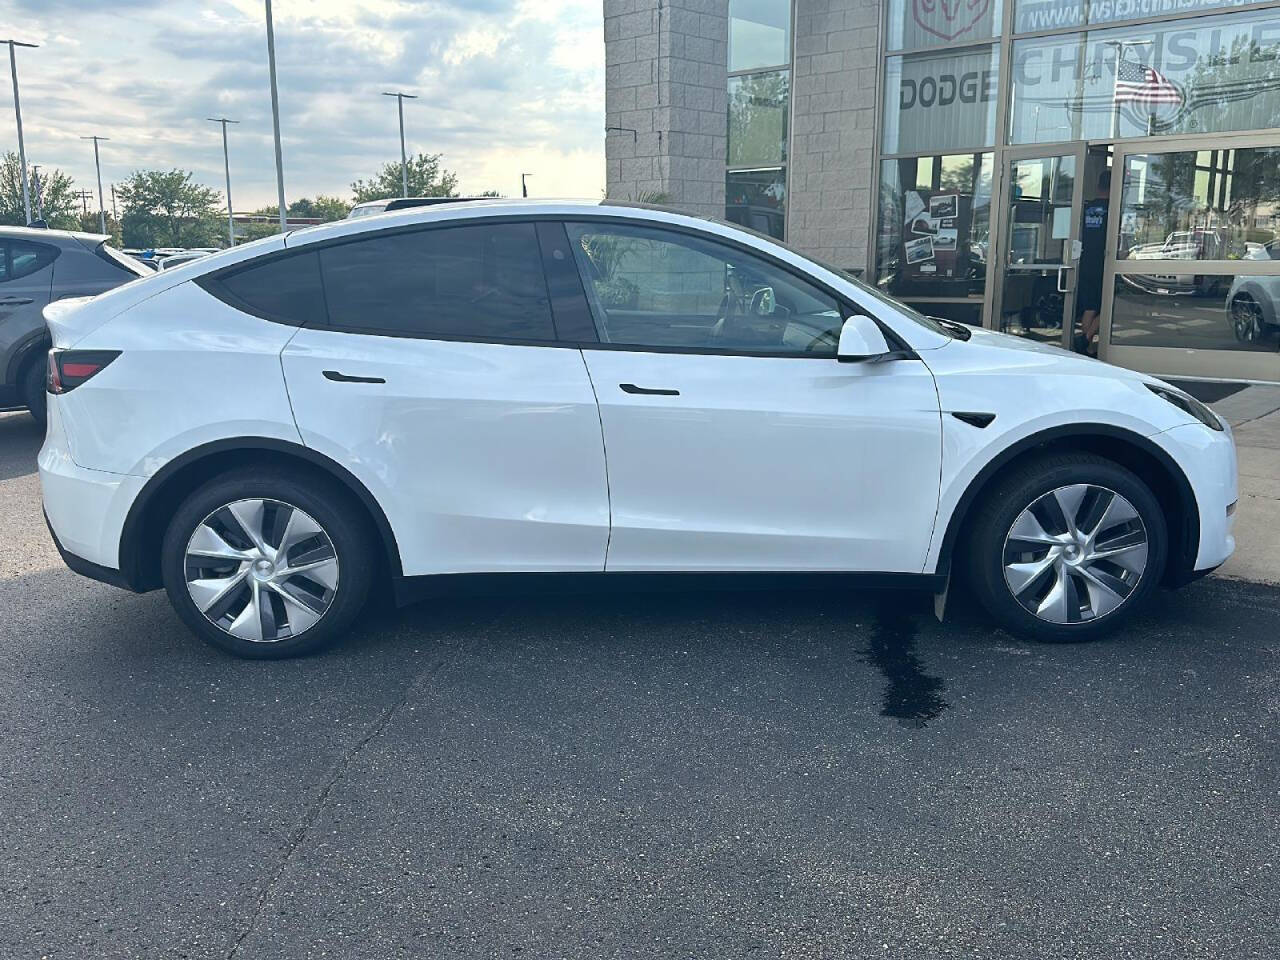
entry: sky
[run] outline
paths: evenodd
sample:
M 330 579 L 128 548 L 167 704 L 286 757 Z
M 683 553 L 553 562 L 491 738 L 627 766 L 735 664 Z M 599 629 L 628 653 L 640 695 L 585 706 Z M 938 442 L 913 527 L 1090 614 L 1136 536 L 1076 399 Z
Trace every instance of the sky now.
M 529 196 L 600 197 L 604 189 L 604 54 L 600 0 L 273 0 L 286 201 L 322 193 L 350 199 L 350 183 L 399 158 L 396 100 L 379 94 L 397 89 L 420 96 L 404 102 L 407 150 L 443 154 L 443 166 L 458 173 L 463 194 L 490 189 L 518 197 L 521 172 L 529 173 Z M 192 170 L 198 181 L 223 191 L 224 179 L 220 127 L 204 118 L 224 116 L 241 121 L 229 127 L 233 201 L 237 212 L 276 203 L 276 194 L 263 0 L 0 0 L 0 37 L 39 43 L 39 50 L 18 49 L 19 88 L 28 163 L 60 168 L 73 176 L 80 188 L 96 189 L 91 133 L 111 138 L 100 145 L 104 186 L 146 168 Z M 10 82 L 0 81 L 0 151 L 17 150 Z

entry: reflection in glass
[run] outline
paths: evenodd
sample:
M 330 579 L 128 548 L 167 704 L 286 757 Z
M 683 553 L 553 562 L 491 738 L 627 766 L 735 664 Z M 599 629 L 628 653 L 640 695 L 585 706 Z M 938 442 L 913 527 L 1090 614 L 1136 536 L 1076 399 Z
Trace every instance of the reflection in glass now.
M 729 0 L 728 49 L 728 68 L 730 72 L 783 65 L 790 62 L 790 26 L 791 12 L 789 0 Z
M 1009 207 L 1006 213 L 1006 271 L 1001 300 L 1000 330 L 1045 342 L 1061 343 L 1063 336 L 1065 298 L 1059 287 L 1059 267 L 1071 263 L 1069 246 L 1073 224 L 1073 195 L 1076 173 L 1076 159 L 1072 154 L 1015 160 L 1010 163 Z
M 1187 275 L 1159 276 L 1118 275 L 1115 279 L 1111 344 L 1128 347 L 1165 347 L 1182 349 L 1276 351 L 1280 344 L 1280 322 L 1277 312 L 1280 307 L 1280 276 Z M 1280 374 L 1280 356 L 1276 370 Z
M 1268 259 L 1280 225 L 1280 148 L 1254 148 L 1231 150 L 1203 150 L 1127 156 L 1125 161 L 1117 253 L 1121 260 L 1185 260 Z
M 781 240 L 784 236 L 785 188 L 785 174 L 782 169 L 736 171 L 729 172 L 726 177 L 726 220 L 738 224 Z
M 996 35 L 1002 22 L 1002 0 L 889 0 L 887 19 L 887 50 L 901 50 L 958 44 L 990 38 Z
M 990 152 L 888 160 L 882 162 L 877 247 L 876 286 L 895 296 L 937 296 L 981 299 L 985 285 L 990 222 L 992 159 Z
M 728 162 L 730 166 L 748 164 L 778 164 L 785 161 L 787 130 L 789 71 L 784 70 L 730 78 L 728 82 Z
M 883 145 L 885 153 L 905 153 L 937 150 L 952 151 L 989 146 L 994 143 L 999 59 L 997 46 L 985 46 L 960 53 L 930 53 L 886 58 L 883 122 Z
M 1009 143 L 1026 143 L 1262 129 L 1280 126 L 1280 73 L 1275 69 L 1280 49 L 1280 11 L 1266 10 L 1016 41 L 1014 45 Z

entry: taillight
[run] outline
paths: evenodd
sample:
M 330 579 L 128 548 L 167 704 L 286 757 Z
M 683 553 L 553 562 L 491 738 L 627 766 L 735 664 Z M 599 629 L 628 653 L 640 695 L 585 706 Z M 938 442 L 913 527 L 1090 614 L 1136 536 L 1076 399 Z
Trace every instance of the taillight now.
M 86 350 L 55 350 L 49 352 L 47 387 L 48 392 L 54 394 L 63 394 L 86 382 L 101 371 L 120 355 L 120 351 Z

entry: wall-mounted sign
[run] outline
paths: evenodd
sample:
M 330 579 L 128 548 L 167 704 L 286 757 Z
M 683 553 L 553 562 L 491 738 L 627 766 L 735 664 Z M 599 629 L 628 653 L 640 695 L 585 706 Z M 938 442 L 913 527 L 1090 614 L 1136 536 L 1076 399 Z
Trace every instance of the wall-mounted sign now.
M 888 58 L 886 69 L 884 127 L 884 151 L 889 152 L 942 151 L 987 146 L 993 142 L 998 68 L 996 50 L 990 46 L 960 54 L 931 53 Z

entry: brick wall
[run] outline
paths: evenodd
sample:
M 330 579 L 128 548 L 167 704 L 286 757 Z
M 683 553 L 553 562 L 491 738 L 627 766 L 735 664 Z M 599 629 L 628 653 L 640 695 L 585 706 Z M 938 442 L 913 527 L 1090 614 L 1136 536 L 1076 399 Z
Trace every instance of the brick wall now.
M 868 268 L 868 237 L 874 207 L 871 189 L 878 71 L 878 31 L 881 0 L 794 0 L 796 8 L 792 95 L 792 153 L 788 170 L 789 211 L 788 240 L 809 254 L 842 267 Z
M 673 206 L 697 213 L 723 216 L 727 121 L 727 0 L 647 0 L 604 0 L 604 32 L 606 47 L 606 125 L 631 129 L 609 131 L 606 136 L 607 191 L 610 198 L 634 198 L 645 192 L 665 192 Z

